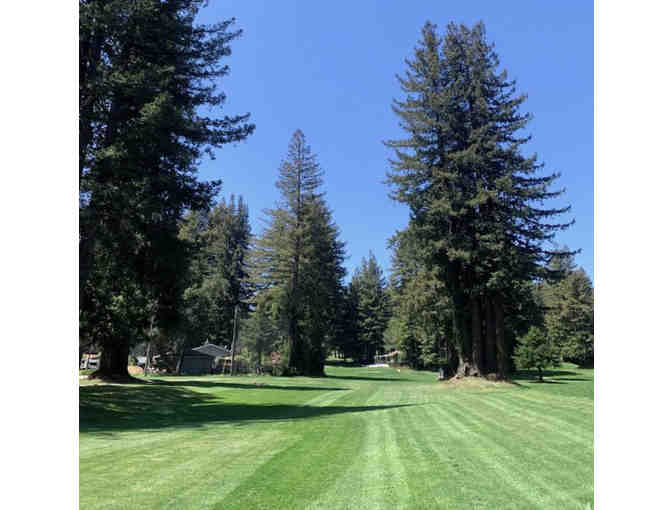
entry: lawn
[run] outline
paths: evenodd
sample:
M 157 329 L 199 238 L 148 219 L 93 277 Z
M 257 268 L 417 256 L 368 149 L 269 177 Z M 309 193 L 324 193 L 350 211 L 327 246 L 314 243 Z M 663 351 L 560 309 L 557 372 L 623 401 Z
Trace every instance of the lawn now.
M 328 367 L 326 379 L 231 376 L 150 378 L 151 384 L 121 386 L 83 382 L 80 388 L 80 505 L 81 509 L 230 509 L 353 508 L 482 509 L 571 508 L 584 510 L 593 506 L 593 372 L 566 365 L 546 374 L 547 383 L 534 383 L 532 374 L 521 374 L 512 384 L 483 382 L 456 385 L 436 382 L 436 374 L 387 368 Z

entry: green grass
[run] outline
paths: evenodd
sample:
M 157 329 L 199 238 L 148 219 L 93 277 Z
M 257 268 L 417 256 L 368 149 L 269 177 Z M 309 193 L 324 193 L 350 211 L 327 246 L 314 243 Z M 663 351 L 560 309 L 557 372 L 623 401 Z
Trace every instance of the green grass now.
M 383 368 L 372 369 L 328 366 L 326 378 L 235 377 L 151 378 L 152 384 L 121 386 L 83 382 L 80 391 L 80 508 L 85 509 L 230 509 L 353 508 L 482 509 L 571 508 L 584 510 L 593 504 L 593 372 L 566 365 L 547 374 L 548 383 L 534 383 L 532 373 L 522 373 L 513 384 L 482 382 L 460 385 L 437 382 L 435 374 Z

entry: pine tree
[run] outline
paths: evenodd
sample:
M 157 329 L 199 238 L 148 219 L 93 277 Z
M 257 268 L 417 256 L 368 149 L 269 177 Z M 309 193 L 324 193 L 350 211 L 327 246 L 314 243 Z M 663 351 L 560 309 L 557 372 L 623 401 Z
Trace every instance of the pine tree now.
M 306 222 L 309 227 L 305 240 L 305 260 L 299 285 L 301 289 L 299 293 L 303 298 L 301 318 L 299 328 L 305 336 L 304 346 L 307 352 L 304 372 L 308 375 L 319 376 L 324 375 L 324 365 L 328 346 L 336 328 L 337 322 L 333 312 L 339 304 L 339 296 L 345 274 L 343 263 L 345 256 L 345 244 L 339 240 L 340 231 L 331 218 L 331 213 L 322 196 L 313 196 L 307 206 Z
M 401 126 L 408 134 L 407 138 L 385 142 L 396 154 L 387 181 L 393 186 L 392 199 L 409 204 L 411 215 L 408 231 L 422 251 L 422 260 L 438 270 L 438 276 L 452 301 L 452 343 L 457 353 L 459 375 L 482 374 L 496 369 L 500 377 L 508 375 L 511 346 L 506 330 L 506 315 L 511 312 L 508 304 L 517 283 L 541 277 L 550 256 L 544 245 L 558 231 L 571 225 L 550 223 L 552 218 L 569 209 L 541 209 L 538 204 L 561 193 L 548 190 L 558 174 L 539 176 L 542 166 L 535 157 L 523 157 L 520 149 L 530 138 L 516 134 L 530 121 L 530 115 L 518 112 L 526 96 L 516 96 L 515 82 L 507 80 L 506 71 L 499 71 L 499 60 L 491 45 L 487 43 L 482 22 L 471 28 L 449 24 L 442 39 L 437 35 L 435 26 L 427 22 L 413 59 L 406 60 L 408 71 L 399 80 L 407 99 L 394 102 L 393 109 L 401 119 Z
M 223 202 L 211 211 L 208 226 L 205 235 L 205 247 L 210 269 L 204 282 L 204 290 L 209 293 L 212 304 L 212 322 L 214 326 L 211 342 L 219 344 L 230 343 L 231 333 L 233 329 L 234 310 L 237 305 L 244 313 L 247 309 L 252 290 L 249 280 L 247 257 L 251 241 L 251 231 L 248 208 L 239 195 L 237 202 L 232 195 L 229 204 Z
M 201 106 L 219 107 L 226 97 L 217 91 L 215 82 L 230 71 L 220 60 L 230 54 L 230 42 L 240 36 L 240 30 L 230 32 L 234 19 L 207 26 L 194 22 L 203 0 L 114 0 L 80 0 L 80 335 L 95 339 L 104 347 L 99 374 L 108 377 L 127 377 L 128 346 L 143 339 L 151 321 L 164 330 L 175 322 L 188 248 L 178 237 L 178 223 L 186 209 L 200 210 L 208 207 L 218 188 L 219 182 L 202 183 L 195 178 L 199 157 L 227 143 L 245 139 L 255 127 L 247 122 L 250 115 L 210 117 L 202 113 Z
M 241 342 L 253 356 L 254 363 L 258 366 L 263 365 L 263 357 L 271 354 L 279 339 L 279 333 L 276 327 L 276 324 L 271 314 L 269 295 L 263 295 L 258 299 L 254 309 L 242 325 L 241 330 Z
M 279 178 L 276 184 L 281 193 L 281 200 L 275 209 L 265 211 L 267 218 L 267 227 L 257 243 L 255 253 L 256 277 L 261 293 L 272 289 L 276 305 L 286 323 L 288 343 L 287 363 L 290 373 L 309 375 L 322 375 L 326 356 L 325 343 L 334 326 L 334 317 L 330 310 L 336 305 L 343 275 L 344 244 L 338 240 L 339 232 L 331 218 L 331 214 L 319 189 L 322 183 L 323 173 L 302 132 L 298 130 L 292 135 L 287 156 L 281 164 Z
M 335 322 L 329 344 L 329 349 L 340 355 L 344 360 L 349 358 L 355 361 L 359 361 L 361 351 L 358 336 L 358 314 L 357 307 L 358 299 L 354 288 L 351 283 L 346 286 L 342 285 L 338 294 L 337 301 L 334 311 Z
M 390 315 L 389 306 L 389 298 L 387 290 L 387 283 L 382 271 L 374 256 L 370 251 L 368 259 L 363 259 L 361 265 L 355 271 L 351 282 L 352 294 L 357 296 L 357 335 L 360 352 L 360 360 L 369 363 L 373 362 L 375 355 L 384 353 L 384 335 Z

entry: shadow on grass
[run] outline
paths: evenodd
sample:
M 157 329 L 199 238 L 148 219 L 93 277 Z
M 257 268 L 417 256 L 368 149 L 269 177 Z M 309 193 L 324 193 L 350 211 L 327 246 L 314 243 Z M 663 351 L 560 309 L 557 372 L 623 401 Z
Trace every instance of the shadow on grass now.
M 580 375 L 575 372 L 564 371 L 560 370 L 546 370 L 541 373 L 545 382 L 551 383 L 556 382 L 559 384 L 566 384 L 562 382 L 557 381 L 572 380 L 576 379 L 562 379 L 558 376 L 571 376 Z M 536 370 L 522 370 L 514 373 L 512 377 L 512 381 L 529 381 L 531 382 L 538 381 L 539 372 Z M 553 381 L 547 381 L 546 378 L 551 378 L 556 379 Z
M 413 380 L 404 378 L 391 376 L 391 377 L 364 376 L 341 376 L 327 375 L 325 379 L 335 379 L 347 381 L 387 381 L 391 382 L 398 381 L 403 381 L 407 382 Z
M 329 360 L 331 361 L 326 361 L 325 364 L 327 366 L 350 367 L 361 367 L 364 366 L 360 363 L 355 362 L 351 361 L 339 361 Z
M 350 390 L 350 388 L 338 387 L 306 386 L 281 385 L 267 384 L 265 381 L 270 379 L 266 378 L 265 380 L 257 384 L 251 383 L 245 384 L 232 382 L 231 380 L 223 379 L 215 381 L 169 380 L 171 381 L 161 380 L 153 380 L 152 384 L 157 386 L 180 387 L 222 388 L 251 389 L 249 390 L 260 389 L 283 390 L 306 391 L 339 391 Z
M 200 393 L 168 384 L 134 386 L 112 386 L 104 385 L 80 387 L 79 409 L 80 423 L 80 433 L 93 433 L 114 436 L 115 432 L 146 429 L 197 427 L 215 423 L 243 423 L 315 418 L 337 414 L 365 412 L 410 406 L 410 404 L 367 406 L 331 406 L 323 407 L 283 404 L 223 403 L 213 395 Z
M 568 384 L 565 382 L 555 380 L 545 379 L 541 380 L 538 379 L 534 380 L 530 380 L 529 382 L 533 384 Z

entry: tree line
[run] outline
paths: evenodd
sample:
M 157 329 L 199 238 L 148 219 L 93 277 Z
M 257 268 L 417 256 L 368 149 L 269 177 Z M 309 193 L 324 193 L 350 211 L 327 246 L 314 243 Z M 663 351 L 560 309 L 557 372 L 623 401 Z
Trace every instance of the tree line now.
M 98 376 L 124 379 L 130 350 L 149 343 L 168 369 L 176 371 L 185 350 L 203 343 L 228 344 L 239 312 L 243 344 L 256 365 L 271 358 L 280 374 L 321 376 L 329 353 L 360 362 L 372 362 L 376 354 L 395 349 L 411 367 L 439 368 L 443 375 L 510 375 L 513 360 L 532 366 L 525 345 L 552 345 L 554 356 L 586 364 L 592 360 L 592 284 L 585 274 L 571 265 L 572 251 L 548 248 L 555 234 L 572 224 L 555 220 L 570 208 L 544 208 L 543 204 L 563 191 L 550 189 L 558 174 L 542 175 L 543 165 L 521 151 L 529 136 L 521 134 L 531 117 L 519 111 L 525 99 L 499 67 L 499 60 L 480 23 L 472 28 L 450 24 L 442 36 L 429 22 L 399 84 L 405 97 L 392 104 L 407 137 L 385 142 L 394 153 L 388 178 L 392 198 L 410 207 L 409 225 L 389 240 L 394 253 L 389 282 L 372 252 L 345 284 L 346 248 L 326 199 L 321 166 L 300 129 L 293 134 L 277 174 L 277 206 L 264 211 L 265 229 L 256 237 L 251 232 L 248 207 L 241 196 L 216 202 L 222 182 L 197 180 L 198 160 L 225 144 L 244 140 L 255 131 L 249 113 L 214 117 L 204 114 L 211 107 L 223 108 L 225 94 L 217 89 L 216 81 L 229 74 L 230 43 L 242 35 L 232 19 L 208 26 L 195 22 L 203 0 L 131 1 L 80 0 L 79 277 L 80 353 L 98 346 L 103 352 Z M 525 341 L 533 326 L 535 343 Z

